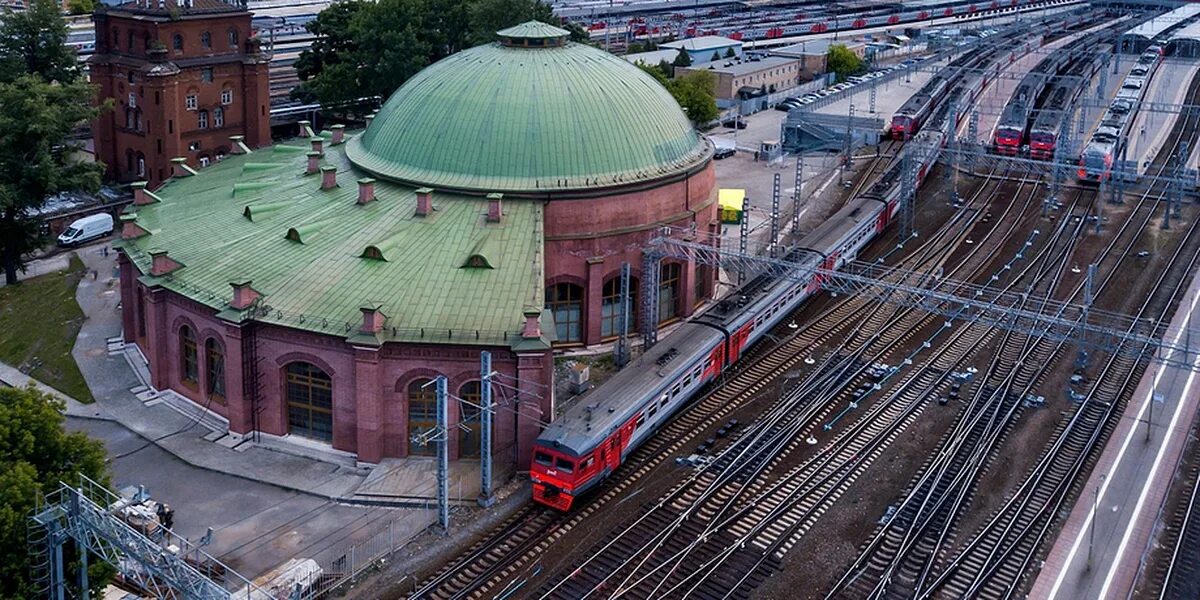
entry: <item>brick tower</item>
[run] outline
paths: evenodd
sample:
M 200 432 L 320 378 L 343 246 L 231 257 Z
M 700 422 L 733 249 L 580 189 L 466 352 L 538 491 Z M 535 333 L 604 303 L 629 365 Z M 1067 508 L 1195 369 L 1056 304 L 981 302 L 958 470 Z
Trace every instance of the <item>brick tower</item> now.
M 103 114 L 93 126 L 96 157 L 107 165 L 107 176 L 121 182 L 144 180 L 154 189 L 172 174 L 172 158 L 183 156 L 192 167 L 200 168 L 233 152 L 231 136 L 241 135 L 250 148 L 270 144 L 268 58 L 260 52 L 258 40 L 251 37 L 251 14 L 242 3 L 216 0 L 136 0 L 118 5 L 99 5 L 95 13 L 96 53 L 90 60 L 90 79 L 99 89 L 100 99 L 113 98 L 114 109 Z

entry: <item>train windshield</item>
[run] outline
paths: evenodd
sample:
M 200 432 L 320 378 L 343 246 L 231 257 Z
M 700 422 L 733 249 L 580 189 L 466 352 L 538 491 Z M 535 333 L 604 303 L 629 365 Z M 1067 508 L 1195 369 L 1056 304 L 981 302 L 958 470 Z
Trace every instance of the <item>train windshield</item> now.
M 544 466 L 549 467 L 553 466 L 553 459 L 549 454 L 539 451 L 535 453 L 535 461 L 539 464 Z
M 574 467 L 574 463 L 568 460 L 558 458 L 556 461 L 556 465 L 557 469 L 564 472 L 569 473 L 573 472 Z
M 896 129 L 906 131 L 908 130 L 910 126 L 912 121 L 911 117 L 905 116 L 895 116 L 893 119 L 893 129 Z
M 1033 133 L 1031 136 L 1031 142 L 1035 144 L 1044 145 L 1052 145 L 1055 140 L 1055 136 L 1051 133 Z
M 997 131 L 996 138 L 997 142 L 1008 145 L 1015 145 L 1020 142 L 1021 132 L 1010 129 L 998 129 Z

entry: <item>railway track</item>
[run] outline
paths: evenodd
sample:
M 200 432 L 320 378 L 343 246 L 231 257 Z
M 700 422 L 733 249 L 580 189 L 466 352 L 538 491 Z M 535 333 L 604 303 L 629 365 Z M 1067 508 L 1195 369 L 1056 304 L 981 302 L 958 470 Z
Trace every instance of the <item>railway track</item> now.
M 526 507 L 420 585 L 411 596 L 415 598 L 461 598 L 485 595 L 495 591 L 499 582 L 510 578 L 544 553 L 552 543 L 576 527 L 592 514 L 626 492 L 645 475 L 697 438 L 700 432 L 711 430 L 739 408 L 758 400 L 769 383 L 801 366 L 808 355 L 807 349 L 828 342 L 837 327 L 843 327 L 855 317 L 858 309 L 846 306 L 852 299 L 838 303 L 812 321 L 818 325 L 792 331 L 785 327 L 775 331 L 784 338 L 777 344 L 752 348 L 747 360 L 722 375 L 721 383 L 684 410 L 660 432 L 631 454 L 618 472 L 601 486 L 578 511 L 564 515 L 532 505 Z M 968 210 L 960 213 L 898 264 L 911 267 L 939 257 L 932 250 L 944 246 L 952 239 L 966 235 L 972 213 Z M 986 177 L 987 185 L 999 185 L 1000 178 Z
M 844 385 L 845 368 L 834 363 L 817 372 L 818 376 L 766 418 L 766 425 L 742 437 L 753 436 L 732 460 L 728 450 L 716 464 L 724 478 L 705 470 L 657 504 L 632 527 L 611 537 L 588 561 L 571 570 L 570 580 L 544 589 L 544 594 L 559 597 L 582 597 L 602 590 L 635 597 L 684 596 L 698 592 L 741 594 L 778 565 L 778 559 L 868 463 L 926 405 L 922 400 L 936 387 L 946 385 L 945 375 L 958 361 L 945 357 L 942 365 L 910 374 L 891 392 L 904 401 L 878 401 L 866 415 L 830 441 L 820 453 L 768 483 L 763 478 L 801 445 L 792 440 L 806 440 L 797 427 L 819 422 L 821 413 L 806 408 L 796 417 L 799 397 L 824 391 L 822 373 L 833 372 Z M 935 357 L 961 356 L 979 345 L 979 339 L 953 334 L 953 340 L 935 353 Z M 758 547 L 759 554 L 750 558 L 756 568 L 746 569 L 746 558 L 731 550 Z M 925 314 L 911 328 L 894 327 L 903 339 L 924 326 Z M 871 334 L 863 348 L 878 340 L 878 334 Z M 700 540 L 701 549 L 685 540 Z M 897 315 L 883 310 L 893 323 Z M 761 552 L 775 545 L 778 552 Z M 689 568 L 680 568 L 686 558 Z M 864 358 L 856 364 L 870 364 Z

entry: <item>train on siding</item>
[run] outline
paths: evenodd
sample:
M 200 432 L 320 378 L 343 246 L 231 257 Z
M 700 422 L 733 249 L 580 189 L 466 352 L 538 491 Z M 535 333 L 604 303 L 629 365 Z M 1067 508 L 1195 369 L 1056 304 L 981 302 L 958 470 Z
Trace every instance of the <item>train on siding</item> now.
M 1031 116 L 1038 101 L 1053 79 L 1067 65 L 1069 53 L 1064 51 L 1054 51 L 1035 66 L 1022 80 L 1010 98 L 995 127 L 994 146 L 996 153 L 1004 155 L 1018 155 L 1021 147 L 1027 143 Z
M 680 325 L 679 329 L 549 424 L 535 442 L 531 470 L 534 501 L 561 510 L 569 510 L 577 497 L 588 492 L 618 468 L 627 455 L 650 437 L 699 390 L 737 362 L 749 348 L 822 286 L 824 270 L 836 270 L 857 257 L 860 251 L 893 221 L 901 198 L 904 161 L 896 160 L 868 189 L 803 238 L 786 258 L 796 263 L 798 272 L 812 276 L 789 278 L 759 276 L 704 313 Z M 955 125 L 948 112 L 949 103 L 933 108 L 927 125 L 917 137 L 918 145 L 933 151 L 915 155 L 918 186 L 946 143 Z M 972 102 L 995 76 L 990 67 L 963 72 L 944 96 L 951 101 Z M 979 58 L 978 66 L 1009 61 L 1041 45 L 1041 36 L 1013 49 L 1013 39 L 995 41 Z
M 1010 62 L 1030 49 L 1041 45 L 1043 40 L 1040 36 L 1023 44 L 1009 55 L 1007 60 L 994 60 L 999 47 L 1005 44 L 1014 44 L 1017 37 L 1021 36 L 1023 32 L 1011 31 L 1000 35 L 969 51 L 953 61 L 944 69 L 935 75 L 900 107 L 893 116 L 888 133 L 892 139 L 905 140 L 916 136 L 938 106 L 943 106 L 949 92 L 957 87 L 961 80 L 972 78 L 967 75 L 981 74 L 980 80 L 981 86 L 985 86 L 997 76 L 1005 62 Z
M 1092 78 L 1103 65 L 1103 53 L 1099 51 L 1090 51 L 1085 53 L 1075 60 L 1063 76 L 1056 78 L 1052 83 L 1045 101 L 1034 119 L 1029 136 L 1030 156 L 1035 159 L 1048 160 L 1053 158 L 1057 147 L 1059 132 L 1065 128 L 1070 128 L 1072 124 L 1064 122 L 1070 115 L 1070 109 L 1092 81 Z
M 1136 115 L 1137 109 L 1155 72 L 1162 61 L 1162 52 L 1158 46 L 1153 46 L 1142 53 L 1117 92 L 1116 97 L 1106 110 L 1099 125 L 1080 154 L 1077 177 L 1081 183 L 1098 184 L 1111 178 L 1114 162 L 1119 159 L 1127 143 L 1128 135 Z

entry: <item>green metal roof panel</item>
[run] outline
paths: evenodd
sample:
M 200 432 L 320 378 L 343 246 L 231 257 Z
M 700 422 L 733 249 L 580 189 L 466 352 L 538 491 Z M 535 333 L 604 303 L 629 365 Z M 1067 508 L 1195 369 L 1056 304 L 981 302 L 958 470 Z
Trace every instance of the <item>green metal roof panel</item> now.
M 228 308 L 233 280 L 249 280 L 262 297 L 261 320 L 350 338 L 361 325 L 360 305 L 378 301 L 388 319 L 382 340 L 514 344 L 527 306 L 543 306 L 542 206 L 539 201 L 506 199 L 501 223 L 486 223 L 487 199 L 439 192 L 433 193 L 434 215 L 417 218 L 415 189 L 390 182 L 375 182 L 376 200 L 363 206 L 356 203 L 358 173 L 343 155 L 344 145 L 326 149 L 325 163 L 338 167 L 338 189 L 320 190 L 321 175 L 303 175 L 307 158 L 303 153 L 260 150 L 250 157 L 234 156 L 201 170 L 198 176 L 172 180 L 158 192 L 162 202 L 137 208 L 137 223 L 153 233 L 124 243 L 127 254 L 144 274 L 150 272 L 149 248 L 162 248 L 185 267 L 152 281 L 220 311 Z M 476 248 L 486 248 L 490 268 L 463 268 L 464 259 Z M 361 258 L 365 248 L 375 245 L 385 248 L 386 261 Z M 281 165 L 277 170 L 260 168 L 265 161 Z M 243 216 L 249 206 L 254 219 Z
M 572 43 L 557 47 L 512 47 L 494 43 L 456 53 L 418 73 L 391 96 L 363 135 L 349 142 L 347 154 L 356 165 L 383 178 L 415 184 L 472 191 L 533 193 L 602 187 L 655 179 L 690 168 L 709 159 L 711 152 L 667 90 L 634 65 L 599 49 Z
M 529 39 L 554 39 L 571 35 L 569 31 L 538 21 L 529 21 L 518 25 L 498 31 L 496 35 L 506 38 Z

